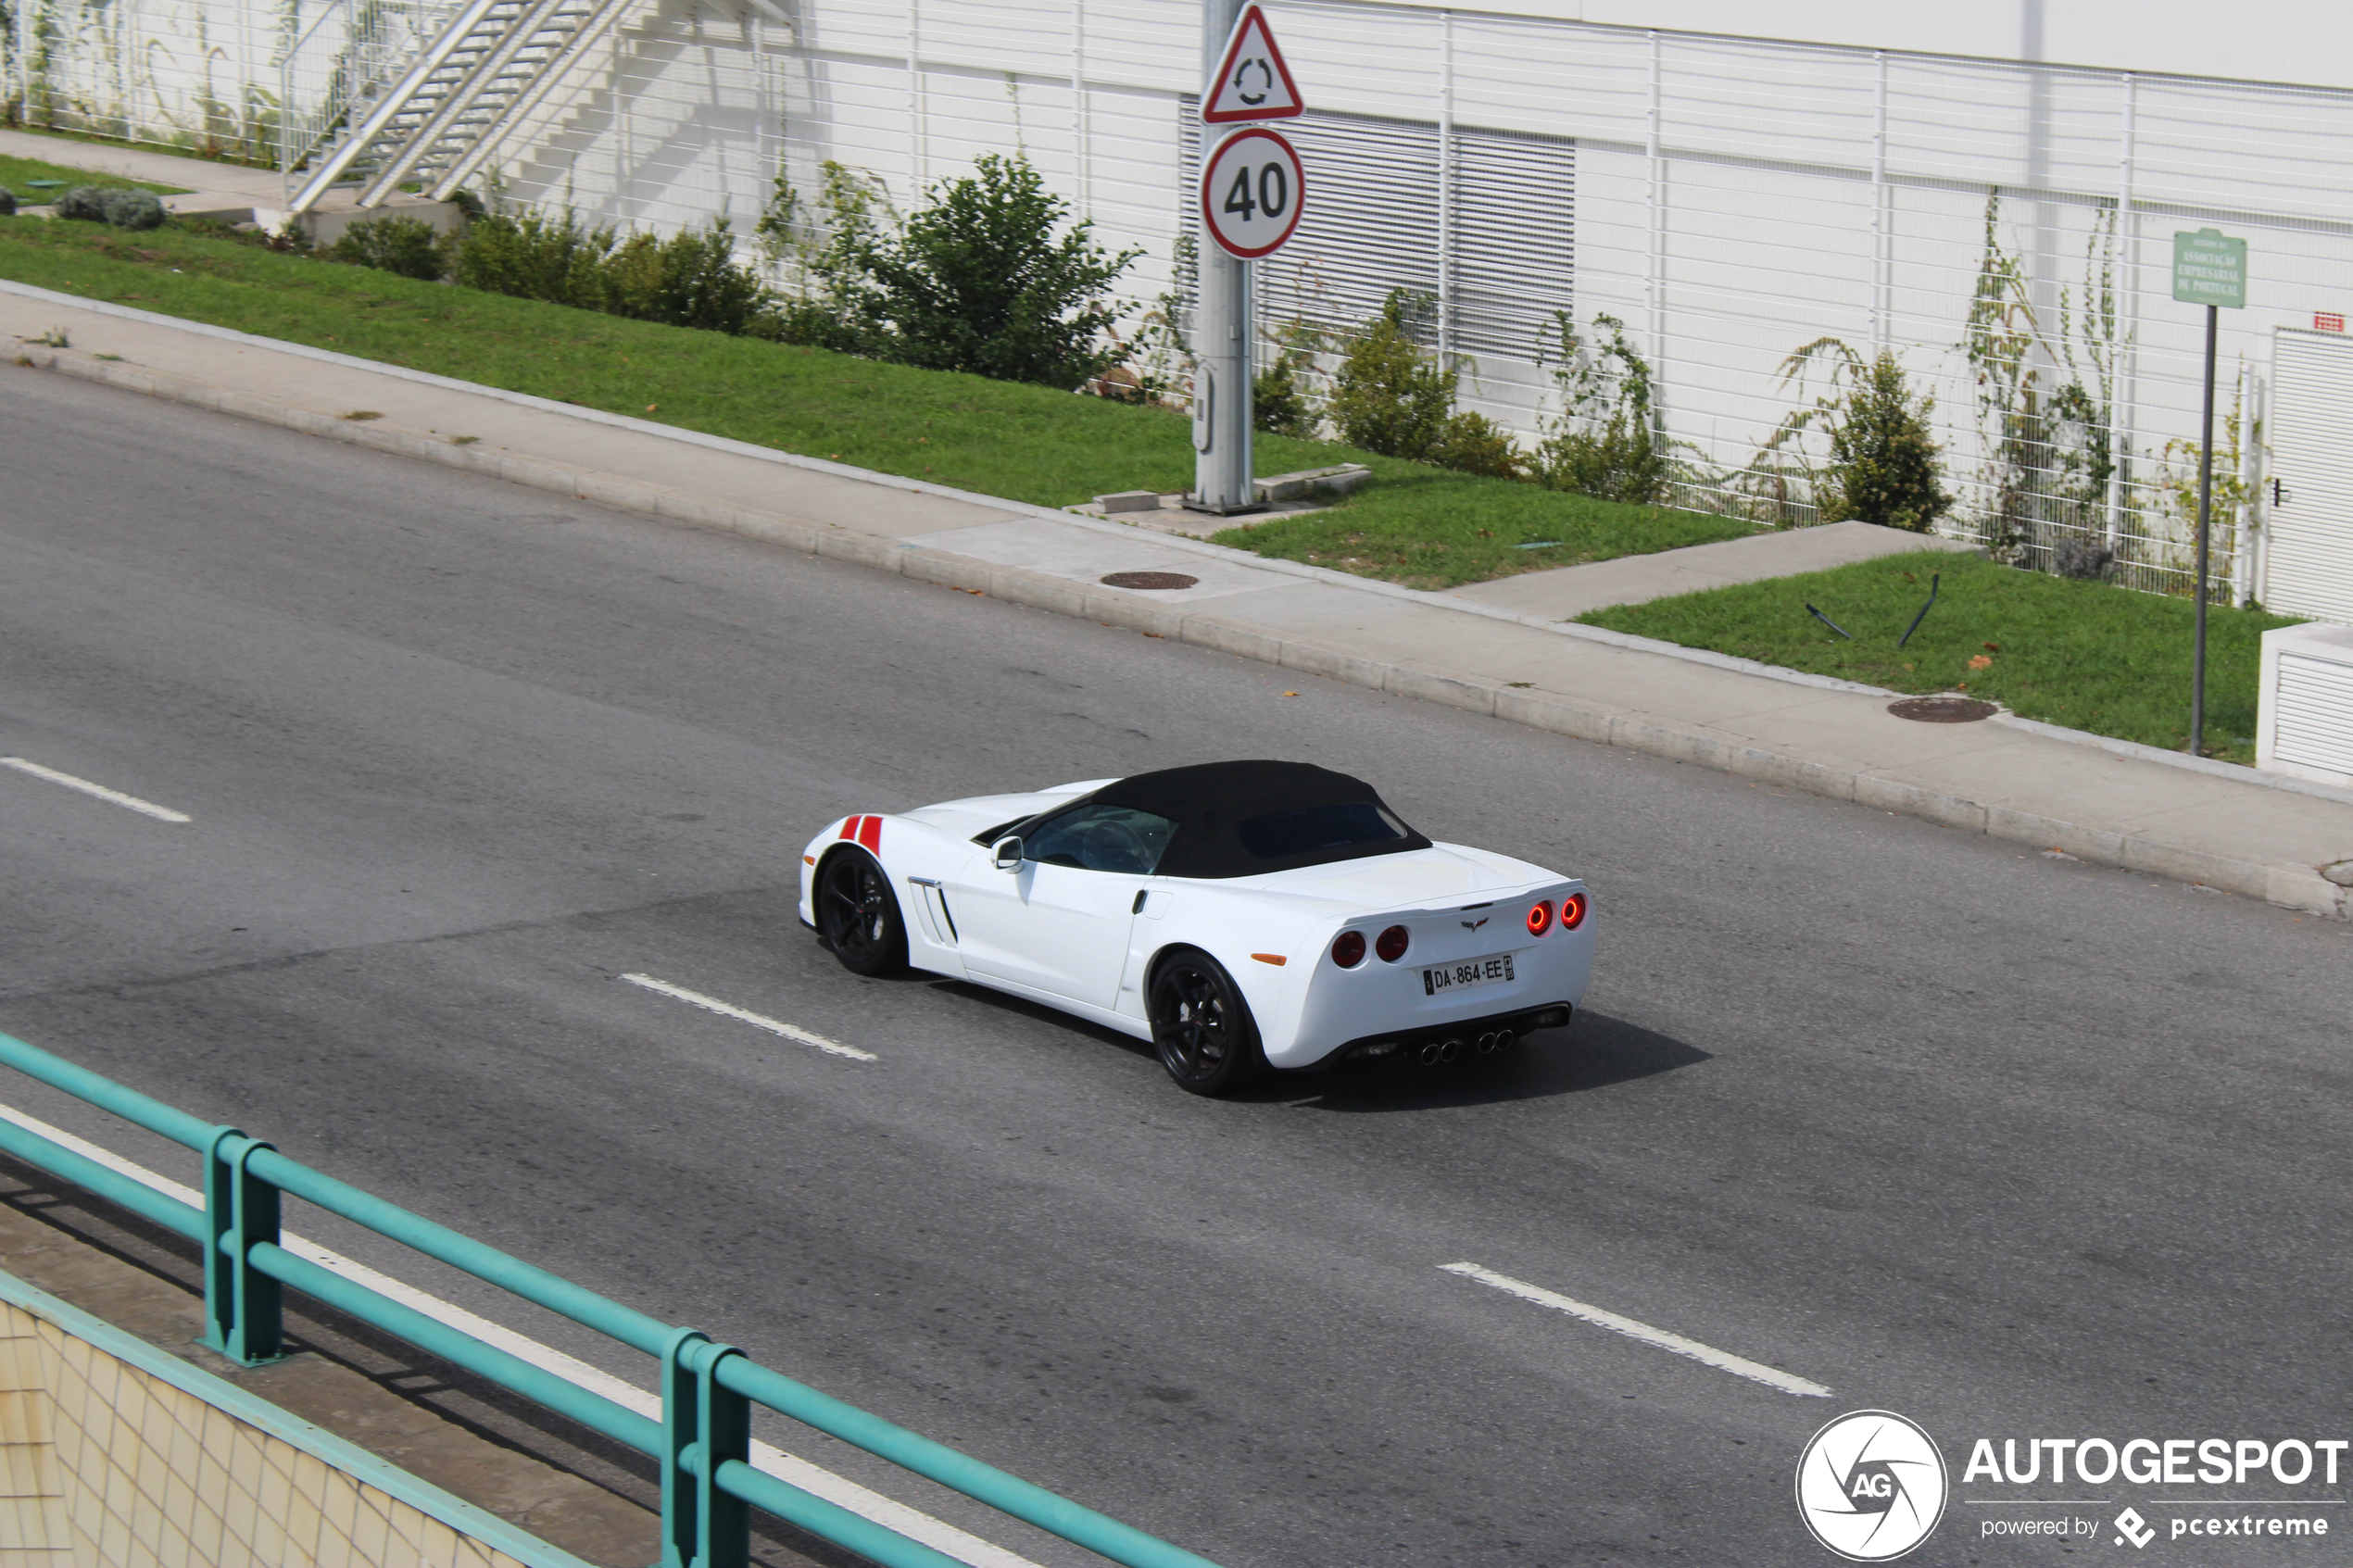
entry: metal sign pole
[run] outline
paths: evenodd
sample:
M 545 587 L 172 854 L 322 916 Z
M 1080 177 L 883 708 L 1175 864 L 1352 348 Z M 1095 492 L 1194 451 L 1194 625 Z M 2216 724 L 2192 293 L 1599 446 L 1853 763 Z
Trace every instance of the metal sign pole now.
M 2219 307 L 2209 303 L 2206 308 L 2205 363 L 2196 565 L 2195 632 L 2190 750 L 2192 756 L 2204 756 L 2202 740 L 2206 679 L 2213 430 Z
M 2195 616 L 2190 753 L 2202 757 L 2208 610 L 2213 418 L 2219 307 L 2245 308 L 2246 283 L 2246 242 L 2206 229 L 2195 232 L 2178 232 L 2174 237 L 2172 295 L 2177 301 L 2203 305 L 2206 309 L 2204 381 L 2196 556 Z
M 1252 468 L 1252 384 L 1250 364 L 1249 263 L 1228 254 L 1209 233 L 1206 218 L 1201 218 L 1197 235 L 1198 301 L 1194 318 L 1196 485 L 1188 506 L 1221 515 L 1256 508 Z M 1202 81 L 1214 90 L 1223 54 L 1246 0 L 1202 0 Z M 1204 161 L 1211 157 L 1216 127 L 1204 126 L 1202 151 Z

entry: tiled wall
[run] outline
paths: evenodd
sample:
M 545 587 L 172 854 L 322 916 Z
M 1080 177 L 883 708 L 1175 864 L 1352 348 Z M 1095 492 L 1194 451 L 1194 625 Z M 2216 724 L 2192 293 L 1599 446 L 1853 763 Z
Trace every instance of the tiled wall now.
M 8 1303 L 0 1301 L 0 1568 L 522 1568 L 519 1564 L 404 1502 Z

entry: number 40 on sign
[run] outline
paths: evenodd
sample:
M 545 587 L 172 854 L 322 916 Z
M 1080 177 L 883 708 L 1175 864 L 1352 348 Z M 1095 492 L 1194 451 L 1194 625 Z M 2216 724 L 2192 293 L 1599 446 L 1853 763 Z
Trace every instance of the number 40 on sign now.
M 1271 254 L 1289 240 L 1299 222 L 1306 196 L 1304 173 L 1298 153 L 1287 139 L 1270 129 L 1253 127 L 1238 132 L 1219 143 L 1204 164 L 1201 193 L 1202 211 L 1212 237 L 1226 252 L 1243 259 L 1256 259 Z

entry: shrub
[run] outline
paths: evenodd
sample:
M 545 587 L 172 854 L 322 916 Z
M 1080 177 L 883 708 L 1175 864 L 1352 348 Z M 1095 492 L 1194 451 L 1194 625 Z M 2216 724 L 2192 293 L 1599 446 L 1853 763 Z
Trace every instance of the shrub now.
M 557 220 L 535 213 L 491 213 L 471 224 L 456 246 L 452 276 L 464 286 L 652 321 L 736 334 L 778 335 L 774 297 L 754 270 L 736 261 L 729 224 L 723 218 L 701 231 L 685 231 L 666 240 L 643 232 L 622 241 L 610 227 L 584 225 L 569 208 Z
M 333 245 L 320 253 L 325 259 L 383 270 L 406 277 L 428 281 L 438 280 L 447 269 L 447 244 L 432 224 L 413 216 L 395 216 L 351 224 Z
M 1108 288 L 1141 252 L 1109 253 L 1094 242 L 1091 222 L 1080 221 L 1055 239 L 1068 206 L 1049 193 L 1026 158 L 982 155 L 974 175 L 933 187 L 930 206 L 887 231 L 876 227 L 849 234 L 818 269 L 843 304 L 862 352 L 898 362 L 1067 388 L 1079 386 L 1117 361 L 1121 351 L 1104 339 L 1120 312 L 1105 300 Z
M 605 309 L 613 314 L 737 335 L 749 333 L 761 324 L 772 296 L 754 270 L 736 261 L 729 223 L 722 218 L 701 232 L 684 231 L 663 242 L 642 232 L 624 242 L 603 262 Z
M 1637 505 L 1665 500 L 1669 478 L 1666 449 L 1657 433 L 1651 395 L 1652 375 L 1646 361 L 1628 344 L 1622 320 L 1597 313 L 1592 325 L 1607 338 L 1592 344 L 1581 337 L 1567 312 L 1558 312 L 1552 332 L 1559 360 L 1554 378 L 1563 398 L 1563 408 L 1538 448 L 1535 476 L 1546 486 Z
M 1397 289 L 1352 344 L 1334 380 L 1328 412 L 1342 440 L 1374 453 L 1413 460 L 1430 460 L 1447 434 L 1454 398 L 1454 375 L 1416 341 L 1415 327 L 1429 305 L 1426 298 Z
M 119 228 L 131 231 L 147 231 L 162 227 L 168 214 L 159 197 L 152 192 L 129 188 L 112 188 L 105 191 L 100 198 L 100 206 L 107 221 Z
M 1450 416 L 1428 458 L 1440 467 L 1465 472 L 1516 480 L 1528 478 L 1529 460 L 1504 428 L 1483 414 L 1463 409 Z
M 65 190 L 54 201 L 53 209 L 57 218 L 73 220 L 97 222 L 108 221 L 104 203 L 107 187 L 81 186 Z
M 150 230 L 162 226 L 167 215 L 160 199 L 152 193 L 125 187 L 81 186 L 67 190 L 57 198 L 53 207 L 57 217 L 79 221 L 106 222 L 120 228 L 136 231 Z
M 1854 375 L 1829 434 L 1831 462 L 1818 488 L 1822 521 L 1856 520 L 1915 532 L 1927 532 L 1956 502 L 1941 486 L 1942 461 L 1928 421 L 1933 408 L 1933 394 L 1911 395 L 1902 366 L 1892 352 L 1884 350 Z
M 1418 342 L 1435 303 L 1428 296 L 1394 290 L 1351 345 L 1334 380 L 1328 412 L 1342 440 L 1374 452 L 1466 472 L 1512 479 L 1528 478 L 1527 459 L 1504 428 L 1482 414 L 1454 408 L 1456 371 Z
M 781 169 L 772 181 L 772 197 L 754 225 L 754 241 L 785 286 L 772 304 L 769 321 L 779 341 L 855 354 L 862 347 L 862 335 L 844 294 L 845 284 L 858 274 L 852 253 L 874 235 L 880 219 L 895 219 L 885 187 L 875 178 L 831 159 L 822 164 L 820 188 L 814 203 L 805 202 Z
M 1286 350 L 1260 368 L 1252 378 L 1252 416 L 1255 428 L 1260 432 L 1298 438 L 1311 437 L 1317 420 L 1316 409 L 1300 383 L 1303 369 L 1299 357 Z
M 568 208 L 558 220 L 535 212 L 491 213 L 468 226 L 456 248 L 451 272 L 458 283 L 493 293 L 593 309 L 605 307 L 604 263 L 617 243 L 613 229 L 584 227 Z

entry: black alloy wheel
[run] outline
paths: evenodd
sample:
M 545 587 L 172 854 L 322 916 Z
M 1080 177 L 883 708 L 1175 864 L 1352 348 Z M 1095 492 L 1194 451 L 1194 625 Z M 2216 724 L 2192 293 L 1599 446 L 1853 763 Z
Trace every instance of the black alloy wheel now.
M 1159 1057 L 1171 1077 L 1186 1091 L 1205 1096 L 1220 1096 L 1237 1089 L 1256 1076 L 1264 1063 L 1254 1024 L 1236 985 L 1224 969 L 1206 954 L 1187 950 L 1165 959 L 1154 973 L 1150 995 L 1150 1016 Z
M 856 848 L 836 850 L 820 870 L 815 897 L 818 924 L 825 941 L 844 967 L 860 975 L 879 976 L 899 972 L 907 963 L 907 936 L 898 902 L 880 866 L 871 856 Z

